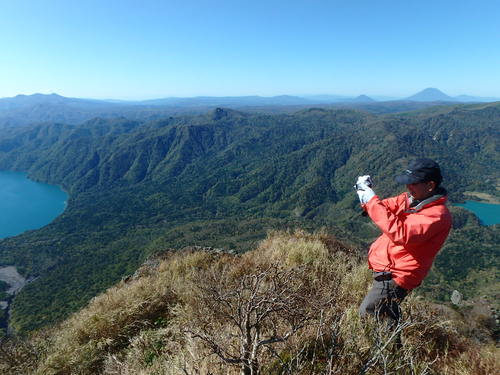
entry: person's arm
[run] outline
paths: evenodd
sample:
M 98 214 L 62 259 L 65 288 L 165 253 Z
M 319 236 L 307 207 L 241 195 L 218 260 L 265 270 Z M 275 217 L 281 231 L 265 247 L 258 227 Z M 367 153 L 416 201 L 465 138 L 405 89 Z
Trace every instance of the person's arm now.
M 444 229 L 440 221 L 440 217 L 428 216 L 418 213 L 414 213 L 410 215 L 395 215 L 376 195 L 365 205 L 365 209 L 372 220 L 382 232 L 388 236 L 390 240 L 396 244 L 405 246 L 427 241 Z
M 398 212 L 401 208 L 402 206 L 405 207 L 406 201 L 408 196 L 407 193 L 404 193 L 399 195 L 381 200 L 381 203 L 394 214 Z
M 373 184 L 370 175 L 365 175 L 363 176 L 359 176 L 356 182 L 355 186 L 361 204 L 364 210 L 366 205 L 376 194 L 373 190 Z M 397 196 L 385 199 L 379 201 L 383 204 L 393 213 L 397 213 L 400 208 L 406 204 L 407 196 L 408 194 L 404 193 Z

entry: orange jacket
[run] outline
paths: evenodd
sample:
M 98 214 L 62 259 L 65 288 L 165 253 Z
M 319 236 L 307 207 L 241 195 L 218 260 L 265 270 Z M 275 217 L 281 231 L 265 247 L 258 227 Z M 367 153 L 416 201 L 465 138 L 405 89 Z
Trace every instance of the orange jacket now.
M 452 222 L 451 216 L 445 204 L 447 199 L 446 195 L 435 195 L 423 201 L 415 207 L 410 208 L 410 197 L 408 193 L 404 193 L 395 197 L 381 200 L 376 195 L 364 206 L 368 214 L 375 224 L 381 229 L 382 233 L 370 247 L 368 258 L 369 267 L 375 271 L 391 271 L 394 281 L 403 288 L 410 290 L 420 285 L 430 269 L 435 256 L 443 245 L 450 231 Z

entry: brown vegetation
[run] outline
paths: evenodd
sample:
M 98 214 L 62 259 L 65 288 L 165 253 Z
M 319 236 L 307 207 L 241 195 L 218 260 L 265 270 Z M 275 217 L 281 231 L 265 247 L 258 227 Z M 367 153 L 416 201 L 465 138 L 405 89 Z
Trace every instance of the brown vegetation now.
M 133 277 L 97 297 L 84 309 L 48 332 L 36 334 L 25 340 L 7 340 L 2 343 L 0 355 L 0 372 L 7 374 L 98 374 L 121 375 L 156 374 L 414 374 L 493 374 L 499 371 L 498 349 L 490 342 L 479 343 L 471 339 L 470 324 L 465 324 L 460 313 L 430 304 L 411 295 L 404 304 L 405 318 L 395 330 L 389 330 L 384 324 L 370 320 L 362 321 L 357 314 L 357 308 L 369 285 L 370 275 L 357 253 L 324 233 L 310 234 L 298 231 L 294 233 L 273 233 L 255 250 L 239 256 L 230 254 L 188 250 L 166 253 L 155 262 L 144 267 Z M 401 334 L 402 346 L 396 342 Z

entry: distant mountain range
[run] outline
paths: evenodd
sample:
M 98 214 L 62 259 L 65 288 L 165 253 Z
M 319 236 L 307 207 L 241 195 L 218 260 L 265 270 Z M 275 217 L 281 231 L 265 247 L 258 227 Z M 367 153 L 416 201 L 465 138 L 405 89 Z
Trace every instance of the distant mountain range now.
M 427 102 L 443 101 L 450 102 L 492 102 L 499 101 L 500 98 L 477 97 L 466 95 L 461 95 L 453 97 L 449 96 L 438 89 L 434 88 L 427 88 L 405 99 L 410 101 Z
M 225 97 L 206 97 L 178 98 L 174 97 L 141 101 L 126 102 L 122 102 L 122 104 L 126 103 L 139 105 L 170 106 L 178 106 L 182 107 L 197 106 L 232 106 L 236 105 L 241 106 L 305 105 L 335 103 L 368 103 L 381 102 L 369 96 L 363 94 L 356 97 L 333 95 L 294 96 L 287 95 L 275 96 L 271 97 L 251 96 Z M 409 97 L 390 101 L 440 102 L 438 101 L 455 102 L 491 102 L 500 101 L 500 98 L 478 97 L 463 95 L 452 97 L 435 88 L 427 88 Z
M 134 102 L 132 104 L 146 105 L 177 106 L 183 107 L 188 106 L 230 106 L 234 105 L 243 106 L 283 105 L 293 105 L 312 104 L 315 102 L 301 97 L 285 95 L 268 97 L 254 96 L 219 97 L 200 96 L 202 97 L 179 98 L 175 97 L 169 98 L 157 99 Z
M 95 107 L 104 106 L 109 106 L 109 103 L 105 101 L 84 99 L 72 98 L 64 97 L 54 93 L 52 94 L 41 94 L 37 93 L 32 95 L 19 95 L 9 98 L 0 98 L 0 111 L 13 110 L 40 105 L 58 105 L 91 106 Z
M 7 98 L 0 98 L 0 111 L 17 109 L 24 107 L 43 104 L 58 105 L 89 106 L 96 108 L 100 107 L 137 105 L 146 106 L 167 106 L 182 107 L 205 106 L 231 106 L 235 105 L 244 106 L 302 105 L 307 104 L 363 102 L 375 102 L 380 101 L 364 94 L 354 97 L 335 95 L 323 95 L 301 96 L 282 95 L 269 97 L 257 96 L 234 96 L 220 97 L 210 96 L 188 97 L 171 97 L 138 101 L 116 100 L 112 99 L 106 100 L 71 98 L 61 96 L 57 94 L 37 94 L 30 95 L 19 95 Z M 446 94 L 436 88 L 427 88 L 406 98 L 395 99 L 390 101 L 407 101 L 430 102 L 441 101 L 464 102 L 489 102 L 500 101 L 500 98 L 486 97 L 479 97 L 467 95 L 461 95 L 453 97 Z
M 105 118 L 114 118 L 123 117 L 133 120 L 155 120 L 162 117 L 186 114 L 199 114 L 218 107 L 273 112 L 292 112 L 312 106 L 339 108 L 341 107 L 358 109 L 377 114 L 414 110 L 430 106 L 440 102 L 454 103 L 471 102 L 487 102 L 500 101 L 500 98 L 475 97 L 466 95 L 452 97 L 435 88 L 428 88 L 409 97 L 396 100 L 385 101 L 377 100 L 366 95 L 352 97 L 333 95 L 295 96 L 285 95 L 268 97 L 256 96 L 242 96 L 212 97 L 206 96 L 185 98 L 175 97 L 138 101 L 101 100 L 63 97 L 57 94 L 48 94 L 19 95 L 8 98 L 0 98 L 0 127 L 14 127 L 43 122 L 57 122 L 76 125 L 96 117 Z

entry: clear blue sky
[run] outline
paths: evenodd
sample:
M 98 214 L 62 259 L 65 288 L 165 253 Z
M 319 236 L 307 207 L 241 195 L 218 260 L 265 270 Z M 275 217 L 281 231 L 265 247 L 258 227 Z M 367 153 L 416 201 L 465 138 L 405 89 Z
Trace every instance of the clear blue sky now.
M 72 1 L 64 0 L 0 0 L 0 97 L 37 93 L 54 93 L 74 97 L 141 99 L 174 96 L 274 95 L 289 94 L 293 95 L 318 94 L 407 96 L 427 87 L 436 87 L 450 95 L 464 94 L 500 97 L 500 0 L 464 0 L 343 0 L 264 1 L 258 0 L 178 0 L 99 0 Z

